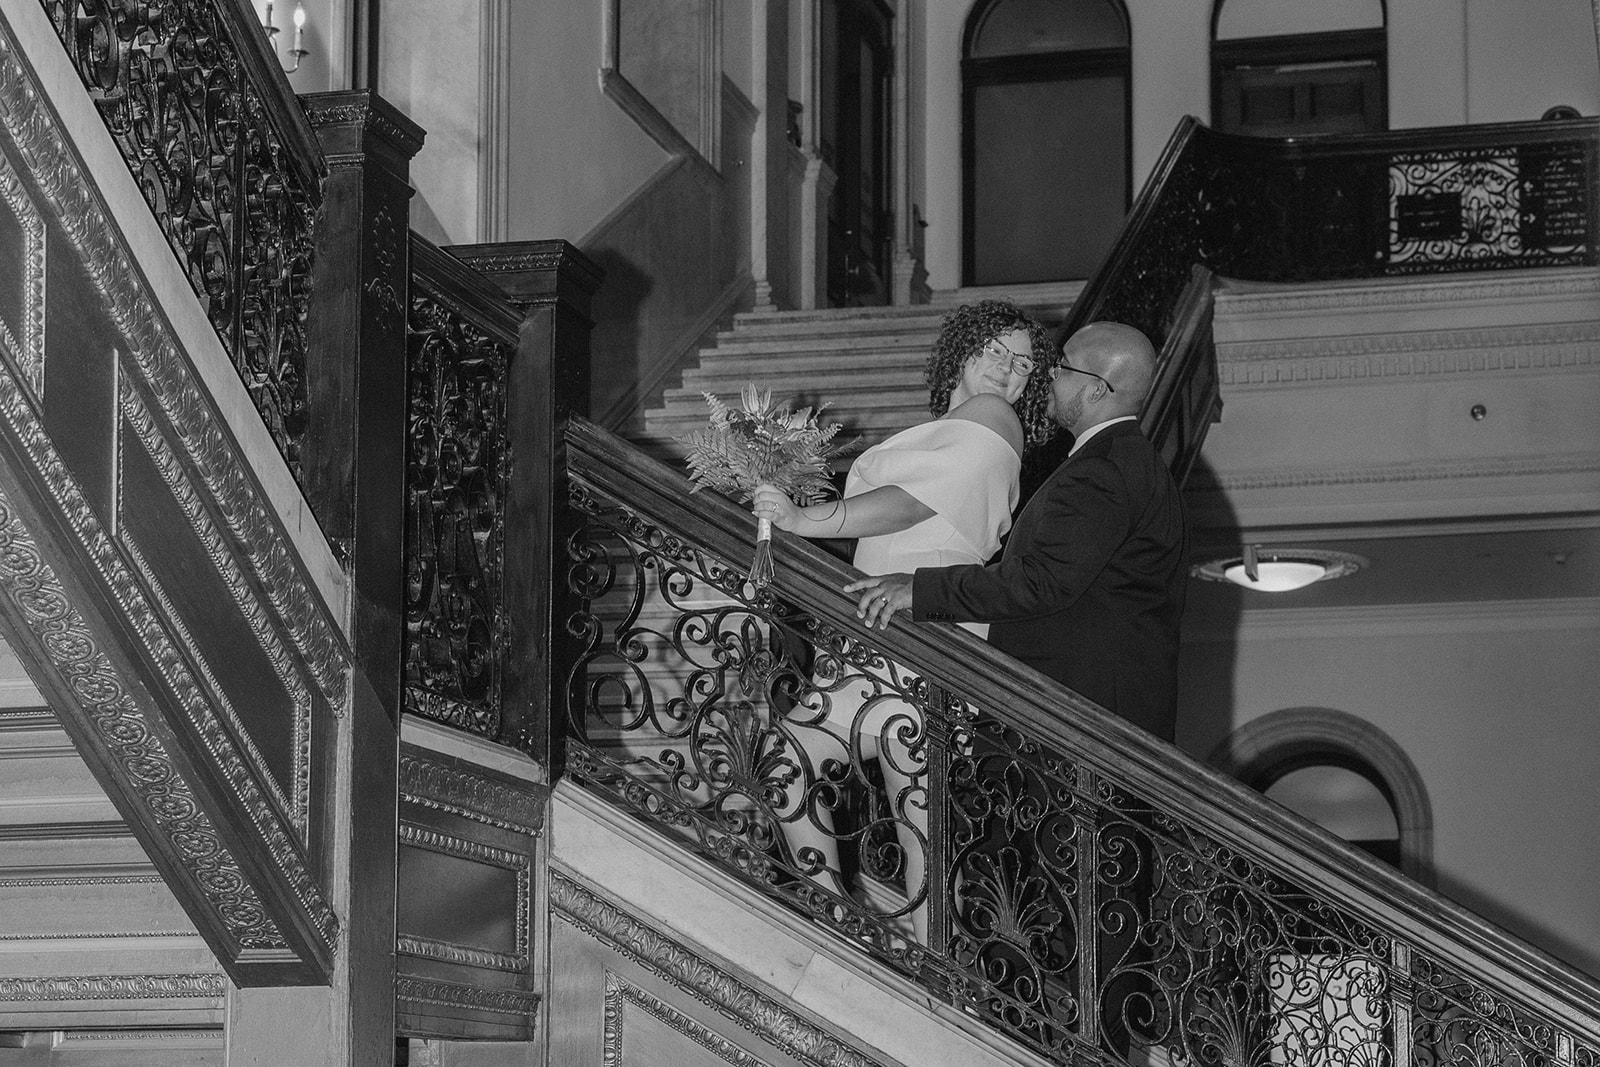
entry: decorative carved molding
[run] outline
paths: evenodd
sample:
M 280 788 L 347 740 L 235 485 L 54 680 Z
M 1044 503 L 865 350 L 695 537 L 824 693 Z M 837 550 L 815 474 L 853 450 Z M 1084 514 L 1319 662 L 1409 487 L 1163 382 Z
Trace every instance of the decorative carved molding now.
M 287 945 L 265 912 L 259 898 L 157 735 L 147 727 L 144 715 L 49 566 L 6 495 L 0 491 L 0 590 L 10 603 L 13 615 L 31 630 L 105 742 L 105 749 L 129 797 L 143 804 L 153 824 L 168 839 L 174 853 L 229 934 L 244 948 L 281 949 Z M 9 373 L 0 373 L 0 405 L 14 418 L 15 384 Z
M 684 991 L 739 1022 L 778 1049 L 813 1067 L 879 1067 L 873 1060 L 776 1001 L 760 993 L 589 890 L 571 878 L 552 869 L 549 884 L 551 906 L 558 917 L 613 950 L 637 962 Z
M 1378 464 L 1350 468 L 1321 468 L 1275 471 L 1253 471 L 1217 476 L 1199 469 L 1191 477 L 1187 491 L 1249 491 L 1346 485 L 1401 483 L 1475 478 L 1581 474 L 1600 472 L 1600 457 L 1587 454 L 1575 455 L 1426 463 Z
M 515 1016 L 531 1025 L 542 999 L 541 994 L 507 989 L 488 989 L 469 984 L 399 974 L 395 980 L 395 993 L 397 1002 L 439 1005 Z
M 425 757 L 412 750 L 402 750 L 399 765 L 400 799 L 430 809 L 456 815 L 489 825 L 536 837 L 542 834 L 546 792 L 514 787 L 508 783 L 489 779 Z
M 1223 385 L 1302 384 L 1309 382 L 1593 366 L 1600 361 L 1600 322 L 1577 322 L 1490 328 L 1336 335 L 1297 339 L 1218 343 L 1217 350 L 1219 378 Z
M 624 1067 L 624 1002 L 632 1003 L 734 1067 L 767 1067 L 767 1061 L 761 1059 L 716 1031 L 693 1019 L 660 999 L 607 971 L 604 977 L 604 1023 L 602 1053 L 603 1067 Z
M 349 658 L 338 631 L 278 521 L 263 502 L 235 447 L 141 282 L 132 257 L 57 126 L 8 34 L 0 31 L 0 119 L 105 303 L 158 407 L 183 444 L 183 452 L 211 496 L 235 546 L 247 561 L 294 645 L 311 670 L 325 699 L 335 708 L 343 705 Z
M 308 839 L 312 700 L 307 684 L 282 643 L 277 630 L 200 497 L 127 375 L 118 375 L 120 410 L 178 505 L 225 585 L 263 655 L 267 658 L 294 707 L 291 782 L 277 782 L 175 608 L 122 523 L 118 524 L 118 541 L 128 553 L 163 612 L 168 627 L 181 640 L 212 694 L 212 703 L 228 720 L 234 737 L 250 757 L 258 779 L 265 783 L 298 831 L 303 845 Z M 281 791 L 286 784 L 289 796 Z
M 226 981 L 221 973 L 179 973 L 171 974 L 96 975 L 25 978 L 0 978 L 0 1001 L 25 1002 L 142 999 L 214 998 L 220 1002 L 226 992 Z
M 384 204 L 373 214 L 371 242 L 375 263 L 373 272 L 364 289 L 372 297 L 378 309 L 380 325 L 387 329 L 405 313 L 405 304 L 395 282 L 403 282 L 398 265 L 401 248 L 406 238 L 392 216 L 388 205 Z
M 1502 275 L 1454 276 L 1427 278 L 1415 277 L 1368 284 L 1318 284 L 1257 290 L 1248 282 L 1230 282 L 1219 288 L 1216 295 L 1218 317 L 1275 316 L 1321 312 L 1368 312 L 1429 305 L 1473 305 L 1600 296 L 1600 273 L 1591 268 L 1575 268 Z
M 22 373 L 36 397 L 42 398 L 44 390 L 46 268 L 45 230 L 42 217 L 7 159 L 0 155 L 0 198 L 10 210 L 21 232 L 20 273 L 22 296 L 22 321 L 19 327 L 22 336 L 20 342 L 4 320 L 0 318 L 0 340 L 12 353 Z
M 314 129 L 343 125 L 355 126 L 388 142 L 407 158 L 414 157 L 423 145 L 423 131 L 414 124 L 396 120 L 405 117 L 398 112 L 392 115 L 385 109 L 375 106 L 369 100 L 333 105 L 318 105 L 306 109 L 307 118 Z

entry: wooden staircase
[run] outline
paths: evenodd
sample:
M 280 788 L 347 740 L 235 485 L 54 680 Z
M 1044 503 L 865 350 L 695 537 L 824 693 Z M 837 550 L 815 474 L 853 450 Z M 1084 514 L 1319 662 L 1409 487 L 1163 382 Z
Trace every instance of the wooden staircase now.
M 928 417 L 923 368 L 944 316 L 957 306 L 986 298 L 1010 299 L 1051 328 L 1061 323 L 1083 285 L 1080 281 L 940 291 L 925 305 L 744 313 L 736 316 L 731 328 L 718 333 L 714 345 L 700 352 L 698 366 L 684 369 L 681 386 L 665 390 L 660 406 L 645 411 L 643 431 L 630 434 L 635 443 L 660 459 L 675 460 L 683 454 L 675 439 L 704 426 L 707 414 L 704 392 L 733 398 L 749 380 L 799 404 L 828 404 L 827 419 L 845 423 L 847 437 L 860 435 L 863 448 Z

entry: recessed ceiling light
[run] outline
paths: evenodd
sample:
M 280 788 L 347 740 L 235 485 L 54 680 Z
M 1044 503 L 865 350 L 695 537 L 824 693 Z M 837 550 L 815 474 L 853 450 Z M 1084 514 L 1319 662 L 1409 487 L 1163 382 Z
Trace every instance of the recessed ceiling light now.
M 1268 547 L 1247 544 L 1239 553 L 1196 565 L 1191 570 L 1191 576 L 1207 580 L 1228 581 L 1247 589 L 1263 592 L 1287 592 L 1321 581 L 1347 576 L 1366 566 L 1368 562 L 1361 557 L 1346 553 L 1307 547 Z

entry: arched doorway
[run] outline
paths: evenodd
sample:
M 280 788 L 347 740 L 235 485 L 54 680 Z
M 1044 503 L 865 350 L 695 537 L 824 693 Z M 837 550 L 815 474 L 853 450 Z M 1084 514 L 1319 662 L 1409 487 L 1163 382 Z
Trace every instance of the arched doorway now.
M 1217 0 L 1212 19 L 1212 126 L 1220 131 L 1279 137 L 1372 131 L 1387 129 L 1386 0 Z
M 1270 713 L 1247 723 L 1221 741 L 1209 758 L 1217 768 L 1391 864 L 1421 884 L 1432 885 L 1432 810 L 1418 770 L 1398 744 L 1381 730 L 1357 716 L 1329 708 L 1291 708 Z
M 1131 198 L 1129 22 L 1121 0 L 989 0 L 976 6 L 968 20 L 963 43 L 963 284 L 990 285 L 1089 277 L 1114 242 Z

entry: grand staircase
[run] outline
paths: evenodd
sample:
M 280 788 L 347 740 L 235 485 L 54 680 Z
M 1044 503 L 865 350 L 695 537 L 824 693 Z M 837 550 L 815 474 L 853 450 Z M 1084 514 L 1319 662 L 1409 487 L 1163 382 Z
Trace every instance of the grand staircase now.
M 924 366 L 944 316 L 957 306 L 987 298 L 1009 299 L 1050 328 L 1060 325 L 1084 284 L 1080 281 L 985 288 L 942 290 L 927 305 L 742 313 L 699 354 L 698 365 L 684 370 L 680 387 L 666 389 L 660 405 L 645 412 L 642 431 L 627 434 L 639 446 L 663 459 L 682 455 L 675 439 L 706 425 L 706 392 L 725 398 L 737 396 L 747 381 L 772 391 L 775 398 L 792 397 L 797 405 L 828 405 L 824 421 L 842 421 L 849 436 L 859 435 L 863 449 L 928 417 Z

